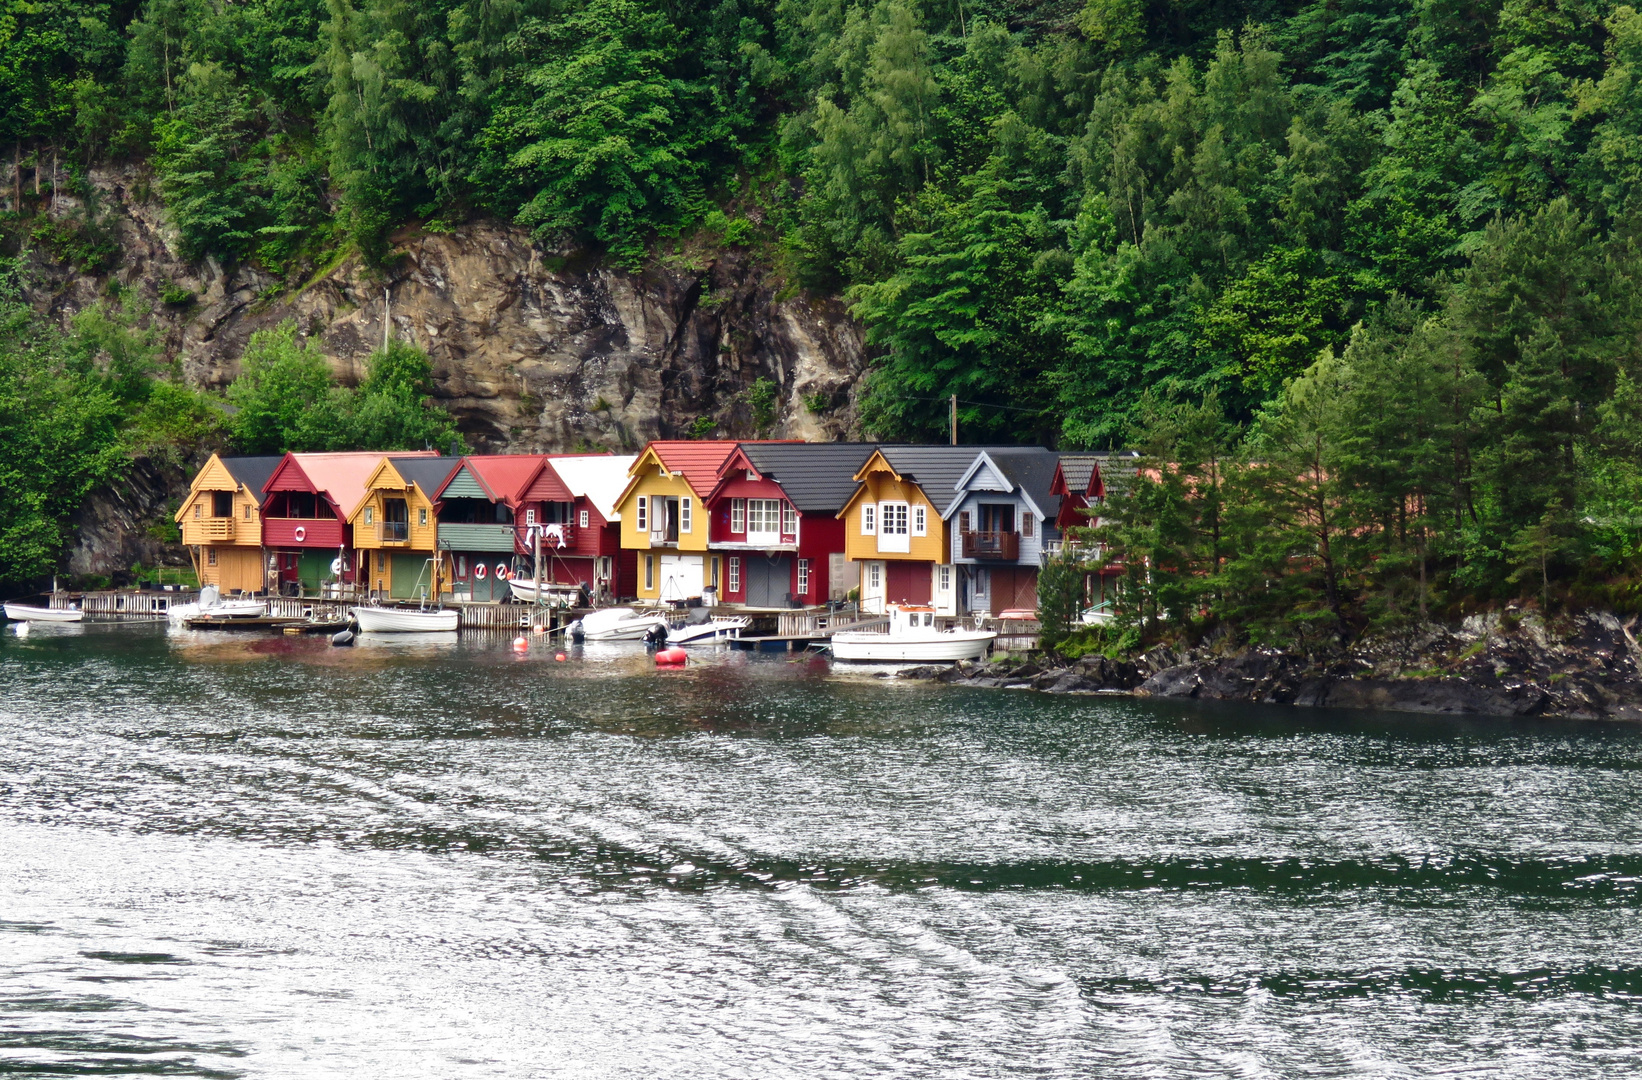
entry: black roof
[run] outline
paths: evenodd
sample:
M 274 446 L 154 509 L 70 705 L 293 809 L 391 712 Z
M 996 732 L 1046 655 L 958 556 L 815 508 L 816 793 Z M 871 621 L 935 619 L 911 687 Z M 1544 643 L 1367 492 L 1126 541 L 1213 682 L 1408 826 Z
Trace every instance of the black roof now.
M 1014 484 L 1025 492 L 1042 511 L 1049 521 L 1055 520 L 1059 512 L 1061 497 L 1049 494 L 1061 457 L 1057 452 L 1038 447 L 999 450 L 987 450 L 988 455 Z
M 796 508 L 801 512 L 831 514 L 841 509 L 858 488 L 854 476 L 878 446 L 870 443 L 741 443 L 741 450 L 760 474 L 779 483 Z
M 264 486 L 284 459 L 284 455 L 267 456 L 231 457 L 219 459 L 235 481 L 254 494 L 260 504 L 262 500 Z
M 428 457 L 422 456 L 398 457 L 386 455 L 399 475 L 409 483 L 415 484 L 431 500 L 462 459 L 458 456 Z
M 1093 474 L 1098 470 L 1104 475 L 1105 471 L 1105 459 L 1111 455 L 1087 453 L 1083 454 L 1061 454 L 1059 465 L 1069 491 L 1079 494 L 1086 492 Z
M 896 473 L 917 483 L 938 513 L 944 517 L 957 494 L 956 485 L 983 451 L 993 455 L 996 461 L 998 453 L 1016 453 L 1024 451 L 1052 453 L 1037 447 L 1005 446 L 957 446 L 937 445 L 883 445 L 878 447 Z

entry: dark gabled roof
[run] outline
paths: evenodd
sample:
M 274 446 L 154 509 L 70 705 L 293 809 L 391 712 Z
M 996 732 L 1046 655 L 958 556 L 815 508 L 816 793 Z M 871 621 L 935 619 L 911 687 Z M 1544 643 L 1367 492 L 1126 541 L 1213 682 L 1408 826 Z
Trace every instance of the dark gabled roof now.
M 1088 455 L 1097 461 L 1107 494 L 1113 493 L 1114 483 L 1120 491 L 1126 482 L 1137 474 L 1140 456 L 1137 452 L 1131 451 L 1100 453 Z
M 1005 452 L 1032 449 L 1015 446 L 889 445 L 882 445 L 877 448 L 896 473 L 916 483 L 943 518 L 957 494 L 956 485 L 982 452 Z
M 877 447 L 875 443 L 743 443 L 740 450 L 762 476 L 778 482 L 798 511 L 809 513 L 836 514 L 850 499 L 858 486 L 853 477 Z
M 1002 450 L 987 450 L 988 455 L 1013 483 L 1023 490 L 1040 509 L 1048 520 L 1052 521 L 1058 516 L 1061 498 L 1050 491 L 1060 458 L 1059 453 L 1039 447 L 1025 447 Z
M 1063 478 L 1069 492 L 1080 496 L 1088 494 L 1091 480 L 1098 470 L 1104 475 L 1105 458 L 1111 455 L 1091 454 L 1062 454 L 1059 463 Z
M 459 464 L 463 458 L 454 456 L 438 457 L 403 457 L 387 455 L 395 470 L 406 482 L 416 485 L 428 499 L 432 500 Z
M 284 455 L 231 457 L 219 459 L 232 478 L 254 496 L 260 504 L 263 499 L 263 487 L 283 459 Z

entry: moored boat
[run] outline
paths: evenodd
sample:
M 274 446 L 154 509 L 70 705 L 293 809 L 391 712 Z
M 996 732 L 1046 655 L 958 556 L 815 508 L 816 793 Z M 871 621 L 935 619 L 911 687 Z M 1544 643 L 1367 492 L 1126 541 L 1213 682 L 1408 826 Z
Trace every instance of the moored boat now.
M 459 612 L 453 609 L 440 609 L 422 610 L 411 608 L 378 607 L 362 606 L 354 608 L 352 612 L 361 632 L 453 632 L 458 629 Z
M 224 600 L 215 584 L 203 587 L 196 602 L 170 606 L 168 613 L 170 621 L 174 623 L 185 623 L 191 620 L 204 618 L 225 619 L 263 617 L 267 611 L 266 600 Z
M 736 638 L 751 625 L 751 618 L 746 616 L 719 616 L 684 623 L 669 630 L 666 641 L 671 645 L 706 644 Z M 695 610 L 706 612 L 704 608 Z
M 574 606 L 584 590 L 584 586 L 559 584 L 543 582 L 541 589 L 543 600 L 549 604 L 564 606 Z M 530 579 L 516 578 L 508 583 L 514 599 L 520 603 L 537 603 L 537 591 L 534 581 Z
M 663 636 L 667 633 L 666 620 L 654 612 L 642 612 L 629 607 L 616 607 L 593 611 L 572 623 L 566 629 L 572 640 L 600 641 L 643 640 L 659 623 Z
M 982 658 L 999 635 L 992 631 L 937 628 L 933 607 L 891 604 L 888 609 L 889 627 L 888 632 L 842 631 L 832 634 L 830 641 L 833 657 L 843 660 L 895 663 L 925 663 Z
M 3 606 L 7 619 L 20 622 L 28 621 L 49 622 L 78 622 L 83 620 L 84 612 L 77 608 L 59 608 L 41 607 L 10 602 L 6 602 Z

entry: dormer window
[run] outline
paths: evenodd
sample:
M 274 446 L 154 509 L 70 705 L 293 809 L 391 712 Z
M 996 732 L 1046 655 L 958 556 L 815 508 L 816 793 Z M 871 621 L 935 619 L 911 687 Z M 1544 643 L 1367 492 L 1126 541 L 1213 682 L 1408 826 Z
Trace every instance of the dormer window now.
M 753 470 L 750 469 L 746 471 L 746 479 L 749 481 L 755 481 L 759 479 L 758 474 Z

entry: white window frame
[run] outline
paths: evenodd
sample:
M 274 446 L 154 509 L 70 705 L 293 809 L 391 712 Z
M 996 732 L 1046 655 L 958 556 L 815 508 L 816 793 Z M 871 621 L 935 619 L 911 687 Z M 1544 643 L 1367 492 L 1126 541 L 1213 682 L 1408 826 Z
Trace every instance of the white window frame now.
M 879 504 L 880 514 L 878 525 L 879 529 L 877 547 L 880 552 L 903 554 L 910 552 L 910 504 L 902 501 L 887 501 Z
M 746 533 L 749 543 L 761 542 L 774 544 L 780 542 L 782 513 L 780 500 L 770 499 L 749 499 L 747 507 Z
M 925 506 L 920 504 L 912 506 L 912 535 L 922 537 L 927 535 L 927 511 Z
M 739 594 L 741 590 L 741 558 L 736 556 L 732 556 L 728 558 L 727 577 L 727 592 Z
M 868 563 L 868 587 L 876 596 L 882 589 L 882 563 L 874 561 Z
M 420 506 L 418 514 L 418 523 L 419 527 L 426 527 L 428 524 L 428 509 Z
M 953 567 L 949 564 L 937 564 L 937 591 L 941 593 L 950 593 L 952 586 L 952 579 L 951 572 Z
M 578 527 L 584 529 L 589 527 L 590 514 L 588 510 L 584 509 L 579 511 L 578 516 Z
M 810 560 L 806 558 L 799 558 L 797 562 L 797 587 L 796 591 L 798 595 L 807 596 L 809 592 Z
M 535 509 L 527 509 L 525 513 L 525 526 L 534 526 L 537 522 L 536 517 L 537 513 Z
M 782 534 L 796 536 L 798 529 L 798 518 L 796 510 L 789 502 L 781 501 L 780 526 Z
M 374 506 L 367 505 L 364 509 L 364 524 L 369 525 L 374 524 Z
M 861 507 L 861 531 L 863 535 L 876 535 L 877 527 L 876 504 L 870 503 L 863 503 Z
M 746 530 L 746 508 L 747 500 L 743 498 L 731 498 L 730 503 L 730 533 L 735 534 L 743 534 Z
M 635 530 L 642 535 L 648 533 L 648 497 L 641 495 L 637 497 Z
M 654 563 L 655 556 L 646 553 L 643 558 L 644 565 L 645 589 L 648 591 L 654 590 L 655 586 Z
M 195 520 L 199 520 L 203 519 L 203 502 L 196 502 L 194 509 L 194 515 Z
M 686 496 L 680 498 L 680 533 L 686 533 L 692 532 L 692 499 Z

